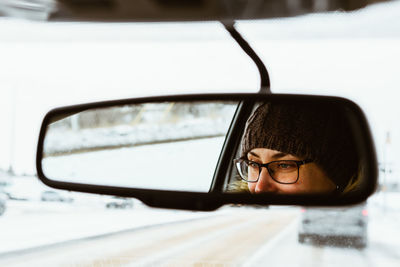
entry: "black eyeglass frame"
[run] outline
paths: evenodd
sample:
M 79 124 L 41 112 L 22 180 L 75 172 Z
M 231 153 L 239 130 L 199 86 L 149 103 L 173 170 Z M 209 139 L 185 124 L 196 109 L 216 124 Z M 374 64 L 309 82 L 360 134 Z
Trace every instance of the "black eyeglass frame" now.
M 250 160 L 241 158 L 236 158 L 238 159 L 234 159 L 234 163 L 237 169 L 242 180 L 251 183 L 255 183 L 259 181 L 260 176 L 262 168 L 262 166 L 266 168 L 271 178 L 276 182 L 280 184 L 296 184 L 299 178 L 299 170 L 300 166 L 313 162 L 313 160 L 312 159 L 298 160 L 281 160 L 273 161 L 263 164 L 258 163 Z M 296 163 L 297 167 L 297 176 L 295 181 L 293 182 L 283 182 L 279 181 L 275 178 L 273 176 L 269 167 L 269 165 L 278 162 L 292 162 Z M 258 176 L 256 180 L 246 180 L 246 179 L 242 177 L 241 172 L 238 168 L 238 163 L 240 164 L 241 160 L 247 163 L 247 165 L 250 161 L 252 164 L 256 164 L 259 168 L 259 172 Z

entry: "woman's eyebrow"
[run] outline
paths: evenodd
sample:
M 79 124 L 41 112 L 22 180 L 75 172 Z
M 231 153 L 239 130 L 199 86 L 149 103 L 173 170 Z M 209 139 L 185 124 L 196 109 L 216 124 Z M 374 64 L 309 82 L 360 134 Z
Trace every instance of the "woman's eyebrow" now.
M 255 153 L 250 151 L 250 152 L 247 153 L 258 158 L 260 158 L 260 156 L 259 155 Z
M 289 155 L 291 154 L 281 152 L 277 152 L 277 153 L 272 155 L 271 158 L 276 159 L 278 159 L 284 157 L 288 155 Z

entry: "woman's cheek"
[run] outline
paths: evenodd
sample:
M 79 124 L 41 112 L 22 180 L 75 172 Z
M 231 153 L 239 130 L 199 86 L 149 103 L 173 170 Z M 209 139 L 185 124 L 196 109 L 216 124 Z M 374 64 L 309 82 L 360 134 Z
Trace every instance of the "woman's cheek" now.
M 255 189 L 256 183 L 248 183 L 248 187 L 251 193 L 255 193 Z

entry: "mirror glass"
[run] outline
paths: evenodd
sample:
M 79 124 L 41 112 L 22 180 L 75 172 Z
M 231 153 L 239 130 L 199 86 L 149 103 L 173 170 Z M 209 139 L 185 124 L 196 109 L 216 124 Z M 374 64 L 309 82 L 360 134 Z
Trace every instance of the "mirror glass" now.
M 43 172 L 48 179 L 67 182 L 138 188 L 202 192 L 208 192 L 210 187 L 216 166 L 224 140 L 237 106 L 237 102 L 223 102 L 209 101 L 207 102 L 169 102 L 136 104 L 87 110 L 70 115 L 61 116 L 48 125 L 44 142 L 42 165 Z
M 359 189 L 363 178 L 363 152 L 356 133 L 358 123 L 353 111 L 344 105 L 324 101 L 304 102 L 214 101 L 183 101 L 155 102 L 124 105 L 112 105 L 100 108 L 70 109 L 50 116 L 44 137 L 41 163 L 44 176 L 51 180 L 74 183 L 131 188 L 199 192 L 221 191 L 227 193 L 238 193 L 319 194 L 352 192 Z M 227 163 L 224 168 L 217 168 L 220 159 Z M 221 158 L 223 150 L 226 154 Z

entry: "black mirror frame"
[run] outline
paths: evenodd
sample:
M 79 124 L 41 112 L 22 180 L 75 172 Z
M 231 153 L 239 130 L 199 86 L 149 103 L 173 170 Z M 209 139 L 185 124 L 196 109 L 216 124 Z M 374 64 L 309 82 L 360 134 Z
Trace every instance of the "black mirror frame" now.
M 179 95 L 147 97 L 99 102 L 56 108 L 47 113 L 44 119 L 40 130 L 36 158 L 36 165 L 38 177 L 44 184 L 54 188 L 80 192 L 136 198 L 149 206 L 156 207 L 176 209 L 209 211 L 214 210 L 226 204 L 287 205 L 316 206 L 333 206 L 355 204 L 366 200 L 376 189 L 378 171 L 375 150 L 371 133 L 365 116 L 361 109 L 352 101 L 338 97 L 303 95 L 275 94 L 203 94 L 199 95 Z M 217 165 L 211 190 L 207 193 L 200 193 L 162 190 L 152 190 L 72 183 L 61 182 L 48 179 L 43 173 L 41 161 L 43 154 L 43 146 L 47 125 L 54 121 L 55 117 L 61 118 L 67 114 L 72 114 L 93 108 L 99 108 L 116 105 L 137 104 L 147 102 L 182 101 L 205 101 L 207 100 L 241 101 L 232 123 L 236 127 L 231 127 L 228 133 Z M 366 180 L 362 190 L 334 198 L 330 195 L 280 195 L 272 194 L 252 195 L 240 193 L 221 193 L 222 184 L 226 176 L 226 171 L 231 167 L 233 152 L 240 138 L 240 133 L 251 111 L 248 104 L 260 101 L 267 101 L 322 102 L 342 105 L 352 111 L 357 122 L 358 146 L 368 164 L 365 168 L 365 174 Z

